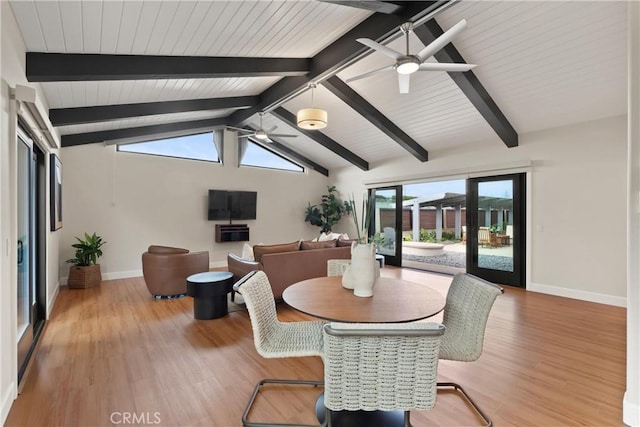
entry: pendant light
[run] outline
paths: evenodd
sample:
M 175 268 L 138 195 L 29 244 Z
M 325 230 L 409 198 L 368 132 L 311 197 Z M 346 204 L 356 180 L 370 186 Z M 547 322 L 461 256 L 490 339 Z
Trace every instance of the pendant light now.
M 328 116 L 326 111 L 318 108 L 313 107 L 314 102 L 314 90 L 316 85 L 312 83 L 309 86 L 311 90 L 311 107 L 299 110 L 297 113 L 297 126 L 303 129 L 312 130 L 321 129 L 327 127 L 327 120 Z

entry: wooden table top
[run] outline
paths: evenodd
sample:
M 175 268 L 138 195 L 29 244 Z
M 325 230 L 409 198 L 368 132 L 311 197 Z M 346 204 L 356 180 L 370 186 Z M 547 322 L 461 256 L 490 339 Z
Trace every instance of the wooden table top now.
M 381 277 L 377 279 L 372 297 L 358 297 L 353 294 L 353 290 L 342 288 L 342 276 L 315 278 L 299 282 L 287 287 L 283 293 L 283 299 L 290 306 L 299 311 L 312 316 L 332 321 L 362 323 L 388 323 L 409 322 L 431 317 L 444 309 L 445 299 L 441 293 L 424 285 L 399 279 Z

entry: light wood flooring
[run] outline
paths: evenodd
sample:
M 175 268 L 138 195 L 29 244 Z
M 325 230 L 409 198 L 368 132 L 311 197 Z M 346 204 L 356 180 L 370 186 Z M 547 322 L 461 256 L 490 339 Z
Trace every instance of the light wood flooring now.
M 262 378 L 290 378 L 323 379 L 323 365 L 319 358 L 262 359 L 255 350 L 247 311 L 236 311 L 221 319 L 202 321 L 193 320 L 192 298 L 156 301 L 150 297 L 142 278 L 106 281 L 94 289 L 61 289 L 24 388 L 12 407 L 5 426 L 102 426 L 125 425 L 192 426 L 240 426 L 242 412 L 256 382 Z M 470 363 L 440 362 L 439 380 L 460 382 L 492 418 L 495 426 L 622 426 L 622 401 L 625 388 L 625 363 L 626 309 L 551 296 L 506 287 L 506 292 L 496 301 L 488 323 L 484 352 L 480 360 Z M 265 391 L 251 420 L 314 423 L 313 405 L 319 389 L 275 387 Z M 434 410 L 411 412 L 414 426 L 433 425 L 458 426 L 478 425 L 479 421 L 462 400 L 450 393 L 440 394 Z M 411 270 L 386 267 L 383 275 L 425 283 L 445 294 L 452 277 Z M 305 316 L 283 305 L 278 305 L 279 318 L 285 321 L 308 320 Z

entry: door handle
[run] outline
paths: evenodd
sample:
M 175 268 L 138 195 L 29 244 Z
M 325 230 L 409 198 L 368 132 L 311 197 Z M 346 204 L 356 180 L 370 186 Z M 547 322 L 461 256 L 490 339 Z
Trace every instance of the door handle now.
M 23 244 L 22 240 L 18 240 L 17 245 L 17 262 L 18 264 L 22 264 L 23 260 Z

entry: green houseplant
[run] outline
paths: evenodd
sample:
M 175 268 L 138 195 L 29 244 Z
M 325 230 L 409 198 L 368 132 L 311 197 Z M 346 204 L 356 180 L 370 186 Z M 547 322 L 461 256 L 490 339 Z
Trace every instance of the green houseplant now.
M 320 227 L 320 233 L 326 233 L 331 232 L 334 225 L 346 214 L 350 214 L 352 207 L 348 202 L 341 200 L 338 196 L 337 191 L 335 186 L 327 186 L 328 193 L 322 196 L 322 200 L 320 204 L 312 205 L 309 203 L 305 211 L 305 222 L 309 222 L 313 225 Z
M 70 268 L 68 280 L 68 286 L 71 288 L 86 288 L 96 286 L 101 283 L 101 276 L 100 265 L 96 262 L 103 255 L 101 247 L 108 242 L 106 242 L 94 232 L 91 236 L 86 232 L 83 239 L 76 236 L 77 243 L 72 245 L 75 250 L 75 257 L 67 260 L 67 263 L 73 264 Z

